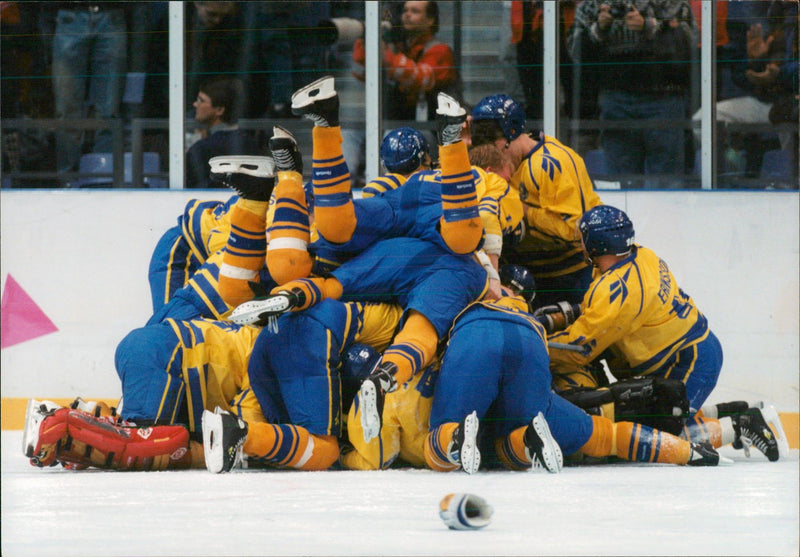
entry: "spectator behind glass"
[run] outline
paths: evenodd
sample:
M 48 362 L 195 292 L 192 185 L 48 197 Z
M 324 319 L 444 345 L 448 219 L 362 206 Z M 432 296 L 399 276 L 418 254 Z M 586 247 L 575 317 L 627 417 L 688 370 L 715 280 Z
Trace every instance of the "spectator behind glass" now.
M 87 116 L 85 109 L 89 105 L 93 107 L 95 117 L 105 119 L 118 118 L 126 68 L 127 45 L 126 10 L 127 2 L 50 2 L 46 7 L 57 11 L 53 43 L 52 75 L 56 117 L 64 121 L 81 119 Z M 56 135 L 57 159 L 57 171 L 64 172 L 75 170 L 82 151 L 82 131 L 62 127 Z M 111 152 L 113 146 L 111 130 L 98 130 L 92 148 L 93 152 Z
M 683 0 L 638 0 L 634 2 L 618 0 L 585 0 L 576 10 L 574 23 L 567 40 L 571 56 L 580 65 L 598 65 L 603 77 L 599 94 L 600 119 L 609 122 L 628 120 L 664 120 L 673 122 L 674 127 L 657 125 L 639 129 L 608 128 L 603 131 L 601 141 L 609 174 L 663 174 L 677 176 L 667 182 L 647 180 L 646 187 L 681 187 L 682 181 L 678 176 L 685 172 L 684 131 L 680 126 L 687 116 L 688 91 L 691 78 L 691 61 L 695 55 L 698 38 L 697 28 L 689 3 Z
M 543 0 L 514 0 L 511 4 L 511 21 L 512 33 L 511 42 L 516 45 L 517 68 L 525 99 L 525 110 L 527 118 L 541 120 L 543 116 L 543 63 L 544 59 L 543 24 Z M 571 26 L 574 18 L 575 1 L 564 0 L 558 3 L 560 25 L 559 48 L 561 62 L 559 72 L 563 91 L 564 111 L 568 116 L 572 116 L 573 86 L 572 67 L 566 47 L 566 32 Z M 588 117 L 594 116 L 594 109 L 582 105 L 579 110 Z M 593 89 L 584 83 L 584 89 L 587 93 Z
M 796 111 L 798 88 L 797 24 L 798 0 L 773 0 L 769 2 L 740 2 L 737 6 L 749 6 L 748 14 L 751 18 L 745 35 L 736 34 L 738 45 L 731 48 L 740 53 L 739 63 L 733 66 L 731 80 L 740 87 L 741 95 L 721 100 L 716 105 L 716 120 L 725 123 L 763 124 L 787 122 L 797 123 Z M 756 156 L 747 155 L 747 170 L 753 175 L 759 171 L 752 161 L 760 164 L 763 149 L 757 135 L 748 141 L 734 135 L 729 140 L 736 146 L 741 145 L 745 151 L 754 151 Z M 797 145 L 797 130 L 793 132 L 784 131 L 778 134 L 781 148 L 794 153 L 796 159 Z M 698 109 L 692 120 L 700 121 L 702 114 Z M 700 140 L 700 129 L 695 128 L 696 141 Z
M 292 90 L 290 49 L 286 33 L 287 23 L 280 3 L 262 2 L 193 2 L 193 9 L 187 9 L 186 32 L 186 105 L 191 104 L 191 97 L 198 88 L 199 84 L 210 79 L 234 76 L 242 81 L 244 90 L 242 115 L 247 118 L 281 117 L 289 115 L 288 101 Z
M 217 186 L 209 181 L 209 161 L 212 157 L 227 155 L 265 155 L 265 152 L 254 135 L 244 130 L 239 130 L 237 124 L 239 107 L 241 103 L 242 87 L 241 81 L 237 79 L 226 79 L 214 81 L 202 86 L 193 105 L 195 109 L 195 120 L 207 129 L 205 137 L 192 144 L 185 157 L 185 188 L 208 188 Z
M 408 1 L 403 4 L 400 33 L 393 24 L 392 33 L 384 33 L 381 43 L 385 81 L 384 94 L 384 117 L 393 120 L 434 120 L 438 92 L 444 92 L 460 100 L 462 96 L 460 82 L 451 47 L 436 40 L 435 36 L 439 29 L 439 12 L 437 3 L 433 1 Z M 363 40 L 357 40 L 354 46 L 353 59 L 355 63 L 354 74 L 358 79 L 364 80 L 365 49 Z

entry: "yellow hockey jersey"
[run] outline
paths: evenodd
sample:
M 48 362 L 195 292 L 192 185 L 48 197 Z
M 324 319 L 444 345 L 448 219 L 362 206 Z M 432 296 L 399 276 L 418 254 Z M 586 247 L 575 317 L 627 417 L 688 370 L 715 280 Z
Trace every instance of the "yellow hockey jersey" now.
M 503 236 L 512 232 L 519 224 L 523 216 L 523 208 L 517 189 L 510 186 L 508 182 L 500 176 L 492 172 L 488 172 L 477 166 L 472 166 L 477 194 L 479 201 L 479 211 L 484 227 L 484 240 L 483 249 L 489 254 L 501 255 Z
M 529 267 L 535 276 L 554 277 L 574 272 L 586 266 L 576 231 L 577 223 L 585 211 L 602 203 L 589 176 L 582 158 L 576 152 L 553 137 L 542 135 L 540 141 L 523 161 L 511 178 L 511 186 L 519 192 L 528 229 L 528 234 L 516 251 L 524 255 L 518 262 Z
M 400 187 L 407 181 L 407 177 L 403 175 L 394 173 L 388 173 L 374 179 L 364 186 L 361 191 L 362 198 L 366 198 L 373 197 L 382 193 L 396 189 Z
M 594 360 L 609 348 L 613 356 L 608 363 L 617 379 L 634 374 L 645 375 L 672 365 L 680 350 L 702 341 L 708 334 L 707 320 L 695 305 L 692 299 L 681 290 L 665 262 L 649 249 L 635 245 L 630 255 L 603 273 L 596 275 L 581 303 L 581 315 L 566 330 L 549 335 L 549 341 L 576 345 L 586 348 L 584 353 L 561 350 L 550 350 L 553 374 L 572 372 Z
M 173 361 L 180 364 L 186 396 L 190 432 L 200 428 L 198 421 L 204 409 L 213 410 L 218 406 L 242 417 L 248 422 L 265 420 L 260 407 L 250 388 L 247 370 L 250 354 L 260 329 L 248 326 L 239 326 L 232 323 L 200 319 L 189 321 L 169 319 L 164 321 L 170 325 L 179 339 Z

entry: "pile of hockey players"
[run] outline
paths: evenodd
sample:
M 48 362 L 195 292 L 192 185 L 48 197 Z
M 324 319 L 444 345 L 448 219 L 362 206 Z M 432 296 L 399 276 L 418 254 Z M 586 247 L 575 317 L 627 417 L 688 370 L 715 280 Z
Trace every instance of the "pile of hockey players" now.
M 211 179 L 238 192 L 226 202 L 193 200 L 156 246 L 149 268 L 154 314 L 147 324 L 130 332 L 117 347 L 115 363 L 124 394 L 117 408 L 79 398 L 67 409 L 48 401 L 29 401 L 22 449 L 33 465 L 126 470 L 206 469 L 219 473 L 239 467 L 374 470 L 403 465 L 472 474 L 483 468 L 561 472 L 563 465 L 623 460 L 698 466 L 731 463 L 715 450 L 727 444 L 777 460 L 786 440 L 774 407 L 740 401 L 705 405 L 722 368 L 722 348 L 692 299 L 680 289 L 664 260 L 634 241 L 634 225 L 623 211 L 602 203 L 579 155 L 553 137 L 526 131 L 522 107 L 507 95 L 489 95 L 473 108 L 471 122 L 460 102 L 440 92 L 437 112 L 437 169 L 424 135 L 411 127 L 391 131 L 380 146 L 386 172 L 354 196 L 342 148 L 338 95 L 332 77 L 325 77 L 294 93 L 291 111 L 313 122 L 311 181 L 304 183 L 302 154 L 292 134 L 276 125 L 265 157 L 225 156 L 210 160 Z

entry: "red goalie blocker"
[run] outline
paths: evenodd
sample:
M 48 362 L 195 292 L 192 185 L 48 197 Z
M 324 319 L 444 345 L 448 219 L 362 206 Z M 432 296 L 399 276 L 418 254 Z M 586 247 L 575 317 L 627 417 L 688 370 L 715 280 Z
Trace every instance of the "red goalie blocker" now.
M 34 466 L 50 466 L 60 462 L 82 468 L 91 466 L 105 469 L 142 471 L 187 468 L 191 465 L 192 455 L 188 430 L 181 426 L 125 427 L 111 422 L 115 419 L 107 417 L 97 417 L 81 410 L 66 408 L 46 411 L 38 429 L 38 435 L 33 443 L 27 447 L 26 453 Z

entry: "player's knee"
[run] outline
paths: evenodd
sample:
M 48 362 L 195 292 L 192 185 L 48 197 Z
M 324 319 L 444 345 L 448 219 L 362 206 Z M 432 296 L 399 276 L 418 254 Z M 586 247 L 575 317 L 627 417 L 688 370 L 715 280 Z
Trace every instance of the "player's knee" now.
M 335 207 L 320 207 L 318 206 L 314 208 L 314 216 L 319 234 L 328 241 L 335 244 L 340 244 L 348 242 L 352 237 L 355 231 L 357 222 L 354 206 L 352 200 L 350 200 L 343 205 Z
M 461 254 L 466 254 L 471 253 L 477 249 L 483 234 L 483 226 L 479 217 L 451 222 L 441 221 L 441 235 L 445 243 L 454 253 Z
M 285 249 L 269 249 L 266 256 L 267 267 L 272 278 L 278 285 L 282 285 L 288 282 L 309 276 L 313 265 L 313 260 L 308 252 L 300 249 L 287 248 Z
M 219 284 L 219 294 L 223 301 L 231 308 L 235 307 L 253 298 L 253 292 L 249 285 L 248 280 L 241 278 L 234 278 L 228 275 L 223 267 L 220 272 L 218 284 Z

